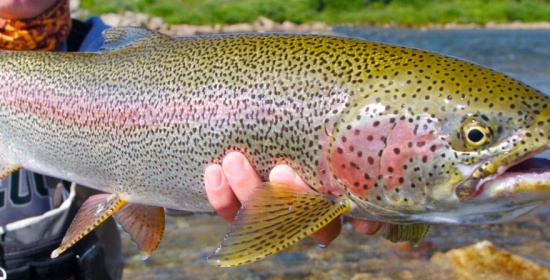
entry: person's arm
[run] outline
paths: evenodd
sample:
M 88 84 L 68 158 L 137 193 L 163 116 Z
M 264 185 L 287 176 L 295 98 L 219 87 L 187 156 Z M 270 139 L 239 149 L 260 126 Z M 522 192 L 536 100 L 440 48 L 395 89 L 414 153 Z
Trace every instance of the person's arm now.
M 205 186 L 208 197 L 211 204 L 221 218 L 229 224 L 233 221 L 241 205 L 241 201 L 245 201 L 251 193 L 254 188 L 261 185 L 262 181 L 250 164 L 244 155 L 238 152 L 232 152 L 225 157 L 221 165 L 210 165 L 205 171 Z M 307 186 L 291 167 L 284 165 L 278 165 L 270 173 L 270 181 L 285 182 L 303 189 L 308 190 Z M 341 219 L 336 219 L 328 225 L 312 235 L 315 240 L 322 244 L 327 245 L 338 236 L 341 230 Z M 355 219 L 353 223 L 355 228 L 358 233 L 370 235 L 376 233 L 380 228 L 382 224 L 377 222 Z

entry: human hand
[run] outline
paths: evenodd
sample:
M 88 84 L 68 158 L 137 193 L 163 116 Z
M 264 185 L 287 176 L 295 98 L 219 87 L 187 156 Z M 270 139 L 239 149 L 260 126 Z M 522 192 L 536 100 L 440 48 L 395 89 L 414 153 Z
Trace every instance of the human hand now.
M 228 223 L 232 223 L 241 205 L 240 201 L 246 201 L 254 188 L 262 184 L 261 180 L 244 155 L 238 152 L 232 152 L 225 156 L 221 165 L 209 165 L 205 171 L 205 182 L 206 190 L 209 201 L 220 217 Z M 292 168 L 287 165 L 277 165 L 271 172 L 269 178 L 270 181 L 285 183 L 296 186 L 297 191 L 310 189 L 306 183 L 296 174 Z M 340 218 L 337 218 L 321 229 L 313 234 L 312 236 L 318 243 L 327 245 L 338 236 L 341 230 L 342 223 Z M 376 233 L 380 228 L 384 224 L 377 222 L 355 219 L 353 222 L 355 229 L 358 233 L 370 235 Z

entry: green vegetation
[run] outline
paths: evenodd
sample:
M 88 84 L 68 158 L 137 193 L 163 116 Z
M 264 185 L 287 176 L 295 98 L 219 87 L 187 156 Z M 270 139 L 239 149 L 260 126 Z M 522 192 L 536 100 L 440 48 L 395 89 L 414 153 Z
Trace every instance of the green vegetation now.
M 298 23 L 317 21 L 322 21 L 332 24 L 352 23 L 357 24 L 371 24 L 392 23 L 402 25 L 420 25 L 428 23 L 476 23 L 521 21 L 525 22 L 544 21 L 550 21 L 550 0 L 290 0 L 286 1 L 278 0 L 126 0 L 81 0 L 81 7 L 89 10 L 91 14 L 100 14 L 109 12 L 120 13 L 126 11 L 142 12 L 154 16 L 162 17 L 167 23 L 176 24 L 180 23 L 195 24 L 230 23 L 251 22 L 261 16 L 280 22 L 287 20 Z

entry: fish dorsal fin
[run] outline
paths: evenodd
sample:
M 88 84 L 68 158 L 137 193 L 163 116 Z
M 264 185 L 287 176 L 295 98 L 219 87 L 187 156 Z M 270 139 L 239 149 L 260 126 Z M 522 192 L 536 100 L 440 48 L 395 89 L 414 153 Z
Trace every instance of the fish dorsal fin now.
M 292 245 L 315 232 L 346 211 L 350 210 L 350 205 L 348 201 L 329 197 L 319 193 L 298 191 L 292 186 L 281 183 L 268 182 L 255 189 L 248 200 L 244 203 L 223 242 L 213 255 L 209 257 L 207 262 L 212 265 L 224 267 L 236 266 L 260 260 Z
M 152 41 L 161 40 L 171 40 L 171 37 L 165 34 L 152 30 L 146 28 L 138 27 L 134 27 L 128 26 L 126 27 L 117 27 L 108 29 L 103 32 L 104 42 L 100 49 L 101 52 L 120 50 L 139 47 L 148 43 Z

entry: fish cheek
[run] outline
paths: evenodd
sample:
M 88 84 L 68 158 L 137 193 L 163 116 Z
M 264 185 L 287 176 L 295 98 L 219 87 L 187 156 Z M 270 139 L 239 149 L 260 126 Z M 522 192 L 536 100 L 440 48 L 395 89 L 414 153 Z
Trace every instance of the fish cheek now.
M 413 210 L 409 207 L 417 206 L 425 201 L 427 196 L 431 194 L 434 188 L 446 180 L 447 172 L 445 149 L 448 145 L 439 134 L 439 127 L 435 120 L 425 117 L 412 122 L 405 119 L 398 121 L 388 136 L 385 148 L 381 158 L 381 166 L 384 182 L 384 195 L 390 204 L 396 205 L 395 209 L 400 209 L 404 211 Z
M 403 212 L 418 212 L 419 202 L 425 201 L 433 192 L 433 187 L 445 185 L 448 167 L 445 163 L 447 159 L 443 152 L 448 145 L 444 138 L 438 134 L 439 130 L 438 123 L 427 116 L 413 120 L 389 115 L 375 118 L 353 120 L 339 126 L 332 140 L 330 147 L 330 164 L 332 173 L 350 193 L 361 199 Z M 450 189 L 445 193 L 451 193 Z
M 367 200 L 371 192 L 376 188 L 381 187 L 381 176 L 380 161 L 382 153 L 386 145 L 386 137 L 394 126 L 388 119 L 374 119 L 370 118 L 365 120 L 357 119 L 344 123 L 337 127 L 334 134 L 329 147 L 329 163 L 331 171 L 335 178 L 351 193 L 361 199 Z

